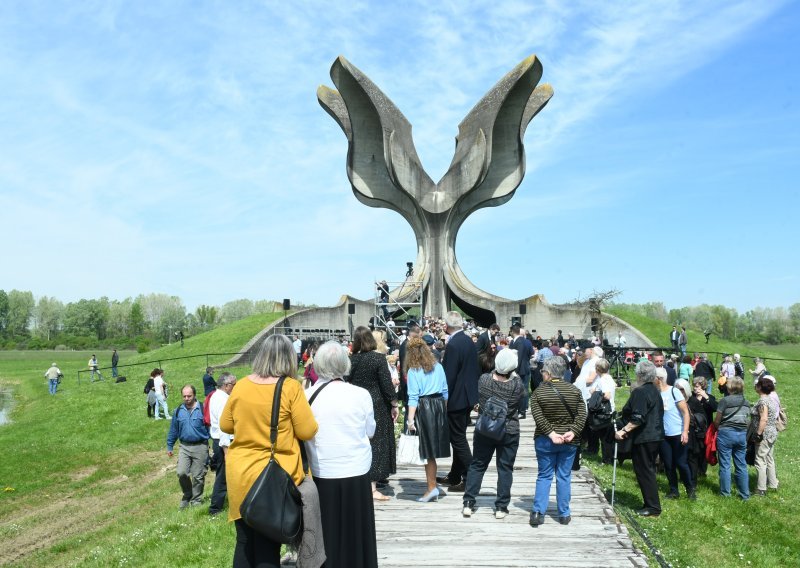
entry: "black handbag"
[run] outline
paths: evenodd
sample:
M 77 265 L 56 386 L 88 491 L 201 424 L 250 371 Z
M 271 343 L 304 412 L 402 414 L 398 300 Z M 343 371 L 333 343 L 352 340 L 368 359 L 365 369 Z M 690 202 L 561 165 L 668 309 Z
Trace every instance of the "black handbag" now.
M 298 544 L 301 538 L 303 529 L 302 504 L 301 495 L 292 478 L 276 461 L 274 455 L 277 438 L 281 391 L 285 377 L 281 377 L 276 384 L 270 423 L 270 440 L 271 444 L 269 461 L 246 495 L 240 507 L 241 518 L 247 525 L 274 542 L 285 544 Z

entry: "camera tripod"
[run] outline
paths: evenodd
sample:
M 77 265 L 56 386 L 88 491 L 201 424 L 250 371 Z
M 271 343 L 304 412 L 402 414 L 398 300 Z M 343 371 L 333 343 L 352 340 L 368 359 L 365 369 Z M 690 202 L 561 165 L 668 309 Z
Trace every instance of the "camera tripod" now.
M 613 348 L 608 351 L 607 358 L 610 365 L 609 372 L 615 380 L 618 387 L 623 385 L 622 384 L 623 377 L 628 387 L 632 384 L 628 372 L 628 365 L 625 361 L 624 352 L 624 348 Z

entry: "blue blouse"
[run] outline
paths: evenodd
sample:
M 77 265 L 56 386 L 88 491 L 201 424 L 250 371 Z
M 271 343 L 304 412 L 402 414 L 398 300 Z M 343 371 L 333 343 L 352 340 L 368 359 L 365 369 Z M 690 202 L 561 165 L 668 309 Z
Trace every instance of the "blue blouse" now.
M 417 407 L 420 396 L 439 394 L 446 400 L 448 399 L 448 387 L 445 373 L 441 364 L 436 363 L 431 372 L 425 373 L 422 368 L 409 369 L 407 374 L 408 400 L 409 407 Z

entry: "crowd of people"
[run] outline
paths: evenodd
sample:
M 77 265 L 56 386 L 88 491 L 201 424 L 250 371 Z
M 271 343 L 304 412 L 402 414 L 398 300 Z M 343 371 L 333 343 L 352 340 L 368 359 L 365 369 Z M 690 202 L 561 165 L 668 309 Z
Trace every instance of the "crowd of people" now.
M 171 457 L 178 442 L 178 476 L 182 491 L 181 508 L 201 505 L 207 464 L 216 472 L 209 513 L 219 514 L 228 500 L 228 518 L 237 529 L 233 566 L 279 566 L 281 546 L 243 521 L 240 506 L 272 455 L 303 495 L 304 533 L 295 544 L 298 566 L 377 567 L 374 503 L 392 499 L 384 490 L 397 468 L 395 425 L 402 414 L 402 432 L 417 436 L 426 481 L 419 503 L 433 503 L 446 493 L 463 494 L 462 517 L 472 518 L 488 465 L 494 457 L 498 473 L 493 515 L 497 520 L 507 517 L 520 438 L 520 420 L 533 419 L 538 472 L 529 523 L 534 528 L 545 522 L 551 486 L 555 479 L 557 522 L 570 524 L 571 476 L 584 453 L 601 454 L 602 463 L 613 463 L 614 457 L 630 460 L 644 500 L 639 515 L 653 517 L 661 514 L 657 462 L 662 464 L 668 483 L 666 498 L 679 499 L 681 484 L 688 498 L 696 500 L 698 479 L 707 473 L 712 432 L 719 462 L 720 495 L 731 495 L 731 463 L 739 498 L 749 499 L 746 454 L 750 445 L 758 475 L 756 494 L 778 489 L 774 452 L 782 413 L 773 378 L 758 360 L 754 369 L 756 403 L 750 404 L 744 394 L 744 368 L 738 355 L 727 356 L 717 371 L 704 354 L 666 356 L 658 350 L 637 357 L 635 385 L 615 424 L 616 383 L 603 347 L 591 341 L 582 348 L 572 334 L 540 339 L 514 323 L 505 335 L 496 324 L 484 329 L 472 327 L 455 311 L 441 319 L 412 324 L 396 335 L 359 325 L 351 339 L 321 343 L 271 335 L 261 344 L 250 375 L 239 379 L 226 372 L 216 379 L 210 366 L 202 379 L 205 403 L 199 403 L 194 385 L 181 388 L 183 403 L 172 412 L 166 448 Z M 147 387 L 148 411 L 168 417 L 163 369 L 154 369 Z M 281 385 L 275 443 L 270 442 L 270 422 L 277 385 Z M 436 459 L 453 457 L 449 471 L 439 476 Z M 477 410 L 471 441 L 466 428 Z M 616 349 L 624 348 L 624 338 L 618 334 Z M 716 384 L 720 400 L 710 391 Z

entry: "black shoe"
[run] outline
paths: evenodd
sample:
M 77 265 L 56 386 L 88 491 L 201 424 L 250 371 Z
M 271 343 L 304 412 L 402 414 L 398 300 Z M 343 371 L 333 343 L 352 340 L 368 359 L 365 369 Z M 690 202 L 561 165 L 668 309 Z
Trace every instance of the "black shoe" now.
M 679 499 L 679 493 L 676 491 L 669 491 L 671 492 L 667 493 L 665 497 L 668 499 L 672 499 L 674 500 Z
M 518 416 L 518 419 L 526 419 L 526 412 L 522 411 L 524 412 L 520 412 Z
M 538 527 L 539 525 L 543 524 L 544 520 L 544 515 L 540 513 L 536 512 L 531 512 L 529 520 L 529 524 L 533 527 Z
M 457 484 L 453 485 L 450 485 L 448 491 L 451 492 L 464 492 L 465 490 L 465 483 L 462 481 Z
M 449 476 L 445 475 L 447 476 L 436 477 L 436 482 L 439 484 L 446 486 L 455 485 Z
M 698 500 L 697 499 L 696 491 L 695 490 L 691 490 L 687 492 L 687 496 L 689 500 L 694 501 Z
M 560 517 L 558 518 L 558 522 L 563 525 L 565 525 L 569 524 L 571 520 L 571 516 L 566 516 L 564 517 Z
M 657 517 L 661 514 L 660 513 L 647 508 L 642 508 L 644 509 L 637 510 L 636 513 L 638 516 L 645 517 Z

